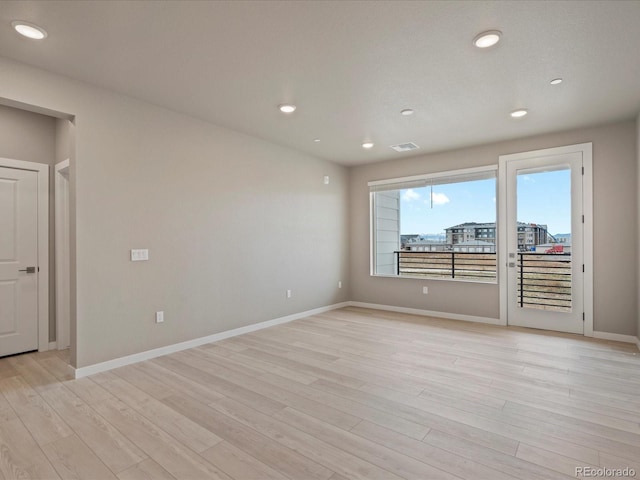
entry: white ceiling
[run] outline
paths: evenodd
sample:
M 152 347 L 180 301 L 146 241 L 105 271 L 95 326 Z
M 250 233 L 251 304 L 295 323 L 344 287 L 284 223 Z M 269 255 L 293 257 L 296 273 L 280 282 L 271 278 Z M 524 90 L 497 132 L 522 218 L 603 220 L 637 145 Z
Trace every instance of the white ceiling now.
M 640 1 L 512 1 L 229 1 L 0 1 L 0 55 L 75 78 L 346 165 L 353 165 L 408 156 L 391 150 L 389 145 L 412 141 L 420 146 L 423 153 L 632 118 L 640 111 Z M 30 21 L 47 29 L 49 38 L 36 43 L 16 35 L 9 23 L 15 19 Z M 472 40 L 481 30 L 498 29 L 503 32 L 502 42 L 489 50 L 473 48 Z M 276 110 L 279 103 L 294 102 L 299 109 L 288 117 Z M 516 121 L 508 113 L 519 107 L 529 108 L 530 115 Z M 411 117 L 402 117 L 399 110 L 409 107 L 417 112 Z M 375 148 L 365 151 L 360 145 L 367 140 L 375 142 Z M 550 79 L 564 77 L 563 85 L 549 86 Z

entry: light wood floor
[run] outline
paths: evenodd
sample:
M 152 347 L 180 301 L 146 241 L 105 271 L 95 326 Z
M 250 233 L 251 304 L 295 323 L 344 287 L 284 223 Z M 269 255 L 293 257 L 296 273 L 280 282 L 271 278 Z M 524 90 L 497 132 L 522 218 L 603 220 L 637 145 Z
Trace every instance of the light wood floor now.
M 0 478 L 155 479 L 317 480 L 372 479 L 556 479 L 574 477 L 576 467 L 635 468 L 640 479 L 640 357 L 635 346 L 559 334 L 417 317 L 350 307 L 78 380 L 68 379 L 64 354 L 47 352 L 0 359 Z

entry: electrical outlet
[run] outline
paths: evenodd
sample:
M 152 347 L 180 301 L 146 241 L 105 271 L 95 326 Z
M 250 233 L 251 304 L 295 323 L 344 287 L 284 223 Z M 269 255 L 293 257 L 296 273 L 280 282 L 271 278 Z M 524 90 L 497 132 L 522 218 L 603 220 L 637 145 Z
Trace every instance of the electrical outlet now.
M 427 286 L 423 286 L 423 290 L 422 293 L 426 295 L 427 293 L 428 295 L 428 288 Z
M 342 281 L 338 281 L 338 288 L 341 289 L 342 287 Z
M 156 323 L 163 323 L 164 321 L 164 313 L 163 311 L 159 311 L 157 312 L 156 313 Z
M 291 298 L 292 296 L 292 290 L 288 289 L 286 291 L 286 296 L 287 298 Z

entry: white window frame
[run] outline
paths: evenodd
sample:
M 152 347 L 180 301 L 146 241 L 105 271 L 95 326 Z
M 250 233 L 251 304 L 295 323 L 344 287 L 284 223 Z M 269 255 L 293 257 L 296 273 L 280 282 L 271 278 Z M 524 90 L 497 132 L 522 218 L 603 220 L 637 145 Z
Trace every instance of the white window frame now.
M 489 284 L 497 284 L 499 280 L 499 264 L 496 265 L 496 276 L 495 280 L 489 281 L 482 281 L 466 279 L 452 278 L 440 278 L 422 277 L 416 276 L 380 274 L 375 272 L 376 249 L 375 198 L 375 192 L 371 187 L 384 186 L 388 186 L 396 184 L 400 185 L 405 183 L 434 180 L 440 178 L 469 175 L 478 174 L 488 172 L 495 172 L 496 196 L 495 216 L 496 222 L 496 230 L 499 230 L 498 219 L 499 212 L 497 202 L 499 190 L 498 164 L 462 169 L 450 170 L 419 175 L 372 181 L 368 182 L 369 191 L 370 215 L 370 219 L 369 223 L 370 229 L 370 276 L 374 277 L 406 279 L 415 279 L 433 281 L 444 281 Z M 499 251 L 498 238 L 496 238 L 496 256 Z

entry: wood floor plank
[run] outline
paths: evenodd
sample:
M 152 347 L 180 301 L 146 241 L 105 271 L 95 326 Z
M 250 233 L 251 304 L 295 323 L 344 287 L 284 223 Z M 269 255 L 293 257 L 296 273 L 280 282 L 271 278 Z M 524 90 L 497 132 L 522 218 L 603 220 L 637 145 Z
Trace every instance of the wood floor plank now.
M 372 368 L 357 368 L 361 366 L 351 363 L 347 363 L 346 358 L 354 354 L 344 352 L 342 357 L 335 361 L 322 364 L 322 368 L 330 370 L 347 378 L 357 378 L 362 382 L 367 382 L 390 386 L 406 393 L 417 395 L 422 391 L 423 387 L 419 382 L 413 383 L 406 382 L 402 379 L 398 377 L 398 371 L 394 373 L 383 370 Z M 266 370 L 271 371 L 271 367 L 282 367 L 262 358 L 256 358 L 251 356 L 251 352 L 260 349 L 256 348 L 246 351 L 239 355 L 246 360 L 259 363 L 264 365 Z M 319 376 L 302 383 L 309 384 L 319 379 Z M 236 354 L 233 359 L 239 358 Z M 358 361 L 363 360 L 359 356 Z
M 315 383 L 316 389 L 327 390 L 365 404 L 394 412 L 394 414 L 413 422 L 418 422 L 430 428 L 434 428 L 475 441 L 481 444 L 490 446 L 508 454 L 514 454 L 517 448 L 518 440 L 503 434 L 496 428 L 489 430 L 473 424 L 474 422 L 464 417 L 464 412 L 449 411 L 447 416 L 440 415 L 437 409 L 432 409 L 438 413 L 422 410 L 364 392 L 345 387 L 325 381 L 319 381 Z
M 116 480 L 117 478 L 105 464 L 75 435 L 54 441 L 42 447 L 46 456 L 63 479 L 83 480 L 87 479 L 98 480 Z
M 284 408 L 284 404 L 260 394 L 254 392 L 247 388 L 238 385 L 210 373 L 206 371 L 207 367 L 207 363 L 196 357 L 183 355 L 170 355 L 172 356 L 160 357 L 153 361 L 199 383 L 210 386 L 220 393 L 225 396 L 247 404 L 269 415 L 274 413 Z
M 56 411 L 73 430 L 78 437 L 91 448 L 94 452 L 115 474 L 137 463 L 146 458 L 144 452 L 125 437 L 101 415 L 66 388 L 49 389 L 41 394 L 44 398 Z
M 640 474 L 640 459 L 636 459 L 632 460 L 624 458 L 619 457 L 615 455 L 604 452 L 600 452 L 600 461 L 599 466 L 608 468 L 617 469 L 631 468 L 635 470 L 636 475 Z
M 166 390 L 173 392 L 182 392 L 187 391 L 194 396 L 207 401 L 214 401 L 225 397 L 208 386 L 201 384 L 157 364 L 152 362 L 142 362 L 135 365 L 140 374 L 150 377 L 154 382 L 166 388 Z M 162 395 L 163 399 L 167 395 Z
M 6 479 L 37 480 L 59 479 L 59 476 L 44 454 L 20 420 L 16 419 L 3 422 L 0 426 L 0 472 Z
M 390 401 L 379 396 L 370 395 L 322 380 L 314 384 L 323 389 L 329 389 L 337 393 L 369 403 L 377 402 L 392 408 L 401 415 L 416 415 L 416 418 L 424 418 L 423 422 L 431 427 L 450 433 L 454 433 L 443 424 L 443 419 L 465 425 L 471 430 L 472 436 L 486 437 L 491 434 L 496 435 L 496 441 L 485 441 L 484 445 L 489 445 L 494 448 L 501 443 L 506 443 L 507 450 L 501 450 L 512 454 L 519 441 L 526 441 L 536 446 L 547 447 L 554 445 L 557 450 L 571 457 L 592 463 L 597 463 L 597 452 L 596 447 L 609 448 L 614 444 L 598 437 L 588 437 L 574 431 L 568 433 L 554 427 L 550 424 L 536 423 L 502 413 L 498 414 L 485 413 L 478 415 L 471 406 L 468 411 L 457 409 L 441 403 L 424 403 L 416 406 L 425 413 L 416 412 L 413 406 L 405 407 L 404 401 L 396 402 Z M 635 452 L 635 447 L 627 445 L 620 445 L 624 452 Z M 574 436 L 580 436 L 581 442 L 574 443 Z M 464 432 L 462 438 L 467 438 L 468 433 Z
M 0 422 L 3 422 L 11 420 L 17 419 L 18 417 L 15 411 L 0 390 Z
M 157 399 L 161 399 L 176 393 L 178 392 L 173 388 L 160 384 L 146 375 L 140 372 L 139 368 L 135 364 L 124 367 L 115 369 L 110 372 L 126 380 L 130 383 L 136 385 L 140 389 L 146 392 Z M 95 381 L 99 383 L 100 381 L 100 376 L 95 376 Z
M 267 373 L 263 373 L 260 378 L 267 383 L 305 398 L 322 403 L 354 417 L 365 419 L 390 429 L 404 434 L 413 438 L 420 439 L 424 437 L 429 431 L 429 427 L 410 421 L 388 412 L 386 409 L 373 408 L 332 393 L 319 390 L 287 379 L 280 376 Z
M 296 360 L 292 360 L 268 353 L 252 348 L 243 351 L 244 354 L 278 365 L 296 369 L 310 375 L 314 376 L 318 378 L 327 379 L 343 385 L 351 386 L 355 388 L 362 385 L 363 381 L 348 376 L 335 373 L 326 367 L 326 365 L 319 366 L 315 366 Z
M 310 416 L 288 407 L 272 416 L 300 430 L 311 433 L 314 437 L 379 467 L 405 478 L 454 479 L 457 477 L 447 470 L 422 461 L 411 456 L 406 455 L 394 448 L 393 449 L 364 437 L 336 428 Z
M 309 399 L 274 386 L 262 380 L 262 375 L 226 359 L 208 359 L 206 355 L 201 357 L 211 366 L 206 370 L 215 373 L 226 380 L 241 386 L 245 385 L 254 392 L 277 401 L 285 405 L 294 407 L 303 412 L 312 412 L 316 416 L 329 423 L 347 429 L 360 422 L 361 418 L 348 414 L 317 401 Z M 198 356 L 198 350 L 194 348 L 194 353 Z
M 254 337 L 246 336 L 241 336 L 234 339 L 234 343 L 244 345 L 248 348 L 252 348 L 265 349 L 266 352 L 278 355 L 282 355 L 288 358 L 295 360 L 301 356 L 306 360 L 313 359 L 323 363 L 333 362 L 339 358 L 339 355 L 325 353 L 312 351 L 308 349 L 294 346 L 272 338 L 265 338 L 258 334 Z
M 39 445 L 44 445 L 50 442 L 72 435 L 73 431 L 39 394 L 20 377 L 11 377 L 0 381 L 0 390 Z
M 281 376 L 299 383 L 307 385 L 319 379 L 318 377 L 298 372 L 291 368 L 287 368 L 267 362 L 258 362 L 252 357 L 242 352 L 236 352 L 235 354 L 228 357 L 228 359 L 233 361 L 234 363 L 258 369 L 264 372 Z
M 522 480 L 540 479 L 551 480 L 566 480 L 568 476 L 518 458 L 513 455 L 509 455 L 471 441 L 436 430 L 431 430 L 422 442 L 476 462 Z
M 96 383 L 90 378 L 86 377 L 75 380 L 63 382 L 63 385 L 68 389 L 89 405 L 112 397 L 112 394 Z
M 51 355 L 41 359 L 37 359 L 36 362 L 61 382 L 73 379 L 73 376 L 71 372 L 68 367 L 69 367 L 68 363 L 58 356 L 56 355 Z
M 0 361 L 0 380 L 2 379 L 11 377 L 19 375 L 19 372 L 7 361 Z
M 287 480 L 287 477 L 265 464 L 256 459 L 237 447 L 228 442 L 224 441 L 201 453 L 203 457 L 235 479 L 258 480 Z
M 523 405 L 517 402 L 507 401 L 503 410 L 504 412 L 519 416 L 551 422 L 561 426 L 587 433 L 597 435 L 615 441 L 620 441 L 640 448 L 640 425 L 630 425 L 629 428 L 633 428 L 634 432 L 629 432 L 625 427 L 624 429 L 612 427 L 562 414 L 552 412 L 529 405 Z M 640 450 L 638 450 L 639 455 L 640 457 Z
M 514 477 L 469 459 L 405 436 L 376 425 L 370 422 L 364 421 L 351 430 L 355 434 L 391 448 L 404 454 L 457 476 L 461 478 L 477 479 L 482 478 L 500 480 L 508 480 Z
M 147 454 L 151 458 L 171 474 L 177 478 L 193 479 L 206 478 L 218 480 L 230 480 L 229 476 L 213 465 L 209 463 L 138 413 L 119 400 L 107 399 L 95 405 L 95 409 Z
M 387 470 L 379 467 L 320 440 L 311 434 L 293 427 L 250 408 L 227 399 L 223 399 L 211 404 L 211 407 L 245 425 L 258 431 L 269 438 L 334 471 L 350 478 L 365 479 L 383 479 L 396 480 L 403 478 Z
M 108 373 L 99 374 L 105 379 L 101 384 L 121 401 L 125 403 L 186 446 L 199 453 L 222 441 L 222 439 L 196 423 L 180 414 L 126 381 L 115 375 Z
M 20 375 L 27 383 L 39 393 L 51 388 L 58 388 L 60 383 L 56 377 L 51 374 L 45 369 L 34 359 L 32 355 L 19 355 L 6 358 L 6 360 Z
M 271 440 L 266 436 L 251 428 L 186 395 L 175 395 L 162 401 L 179 412 L 195 421 L 199 421 L 203 426 L 233 445 L 292 479 L 327 480 L 334 472 L 289 448 Z
M 173 480 L 176 478 L 170 474 L 157 463 L 148 457 L 147 459 L 119 473 L 118 476 L 119 480 Z
M 580 478 L 576 473 L 576 467 L 588 467 L 597 468 L 597 466 L 587 464 L 583 462 L 579 462 L 574 459 L 563 456 L 551 451 L 531 446 L 524 443 L 520 443 L 516 457 L 534 464 L 539 465 L 558 472 L 571 477 Z

